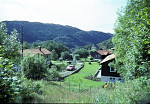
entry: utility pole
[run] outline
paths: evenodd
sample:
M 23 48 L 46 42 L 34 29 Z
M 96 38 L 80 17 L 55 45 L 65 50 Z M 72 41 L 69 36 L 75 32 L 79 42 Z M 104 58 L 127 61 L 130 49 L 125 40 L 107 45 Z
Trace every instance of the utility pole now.
M 22 59 L 23 57 L 23 26 L 22 25 L 20 26 L 21 30 L 21 37 L 22 49 Z

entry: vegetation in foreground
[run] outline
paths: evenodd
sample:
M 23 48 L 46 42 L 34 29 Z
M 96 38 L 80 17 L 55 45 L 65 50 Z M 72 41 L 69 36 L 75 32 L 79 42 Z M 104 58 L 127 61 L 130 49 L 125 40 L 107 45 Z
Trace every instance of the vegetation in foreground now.
M 16 103 L 20 102 L 25 103 L 40 103 L 38 102 L 45 103 L 53 102 L 56 103 L 63 102 L 74 103 L 72 102 L 79 103 L 136 103 L 150 103 L 150 97 L 149 99 L 150 93 L 150 63 L 149 59 L 150 53 L 150 33 L 149 27 L 150 25 L 150 14 L 149 16 L 150 11 L 149 7 L 150 7 L 150 0 L 129 0 L 126 7 L 120 13 L 115 28 L 115 35 L 112 40 L 113 40 L 114 45 L 117 56 L 114 66 L 121 74 L 127 81 L 124 83 L 117 83 L 114 85 L 110 84 L 104 86 L 104 88 L 92 89 L 91 88 L 92 85 L 96 86 L 100 86 L 103 84 L 100 82 L 94 82 L 85 78 L 89 73 L 93 73 L 93 70 L 89 70 L 92 69 L 96 70 L 95 68 L 100 67 L 95 64 L 97 63 L 92 63 L 91 66 L 87 63 L 85 63 L 85 67 L 78 73 L 67 78 L 66 78 L 64 82 L 54 82 L 50 81 L 42 80 L 43 76 L 47 77 L 44 72 L 42 77 L 37 78 L 37 76 L 32 78 L 31 76 L 27 77 L 28 73 L 26 74 L 20 70 L 16 70 L 14 67 L 19 63 L 18 53 L 17 53 L 20 48 L 20 43 L 17 39 L 17 31 L 15 30 L 10 34 L 14 36 L 7 35 L 7 31 L 6 26 L 2 23 L 0 23 L 0 101 L 3 103 Z M 77 85 L 78 81 L 81 83 Z M 49 74 L 53 76 L 53 73 Z M 60 57 L 60 53 L 58 50 L 59 55 Z M 70 83 L 67 85 L 68 81 Z M 78 91 L 75 89 L 79 89 Z M 21 71 L 22 73 L 18 72 Z M 86 89 L 87 90 L 81 90 Z

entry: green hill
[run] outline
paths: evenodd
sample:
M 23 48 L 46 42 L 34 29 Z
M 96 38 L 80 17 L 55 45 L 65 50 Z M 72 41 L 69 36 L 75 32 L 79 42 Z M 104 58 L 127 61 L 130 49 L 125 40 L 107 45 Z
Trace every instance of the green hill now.
M 43 41 L 50 40 L 54 40 L 56 42 L 60 42 L 65 45 L 71 48 L 77 46 L 83 46 L 89 44 L 96 44 L 106 40 L 110 39 L 113 35 L 109 33 L 105 33 L 97 31 L 84 31 L 74 27 L 69 26 L 65 26 L 57 24 L 43 23 L 37 22 L 19 21 L 4 21 L 6 24 L 8 29 L 8 33 L 14 29 L 15 28 L 20 34 L 20 25 L 22 25 L 23 26 L 24 40 L 30 43 L 35 42 L 38 40 Z

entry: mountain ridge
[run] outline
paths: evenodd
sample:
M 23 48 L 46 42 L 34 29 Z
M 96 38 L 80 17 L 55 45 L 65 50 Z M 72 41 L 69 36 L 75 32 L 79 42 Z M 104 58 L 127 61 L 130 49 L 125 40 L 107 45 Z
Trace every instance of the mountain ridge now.
M 79 29 L 78 28 L 66 25 L 62 25 L 50 23 L 33 22 L 23 21 L 3 21 L 5 22 L 9 33 L 15 28 L 19 33 L 21 32 L 20 27 L 21 24 L 23 26 L 24 40 L 30 43 L 38 41 L 38 40 L 43 41 L 50 40 L 54 40 L 55 42 L 59 42 L 71 48 L 78 46 L 81 46 L 89 44 L 97 44 L 103 41 L 110 39 L 110 38 L 114 35 L 110 33 L 106 33 L 98 31 L 93 31 L 95 30 L 90 31 L 86 31 Z

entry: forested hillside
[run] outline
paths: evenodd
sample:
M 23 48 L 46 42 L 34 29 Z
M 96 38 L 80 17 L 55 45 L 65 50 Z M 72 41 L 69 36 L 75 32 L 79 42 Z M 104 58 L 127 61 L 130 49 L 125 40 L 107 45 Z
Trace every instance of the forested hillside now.
M 5 21 L 6 25 L 8 29 L 8 34 L 15 28 L 20 34 L 20 25 L 22 25 L 23 26 L 24 40 L 31 43 L 32 42 L 34 42 L 38 40 L 43 41 L 50 40 L 54 40 L 56 42 L 60 42 L 71 48 L 75 46 L 83 46 L 89 44 L 96 44 L 102 42 L 102 41 L 110 39 L 113 35 L 109 33 L 105 33 L 97 31 L 84 31 L 74 27 L 69 26 L 65 26 L 56 24 L 51 24 L 35 22 L 21 21 Z

